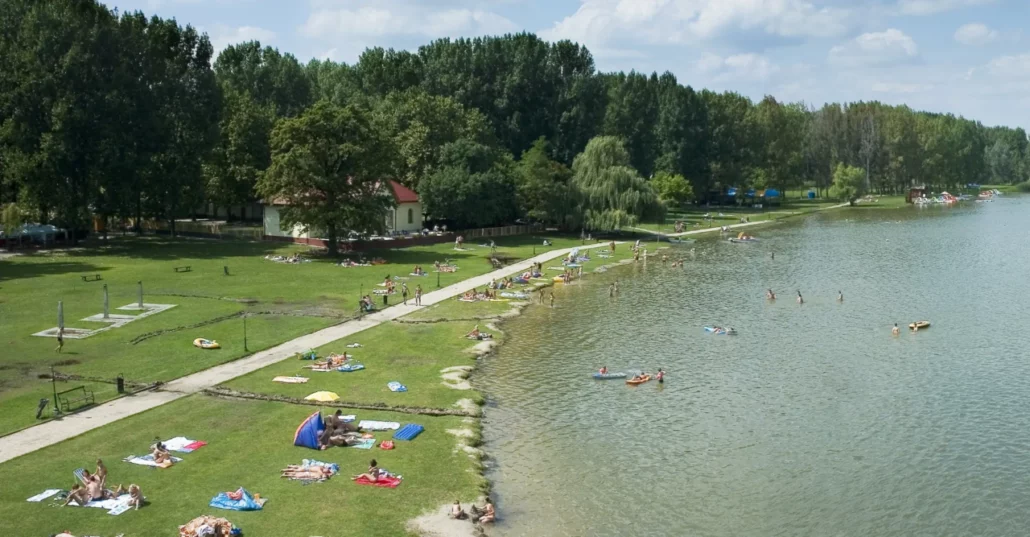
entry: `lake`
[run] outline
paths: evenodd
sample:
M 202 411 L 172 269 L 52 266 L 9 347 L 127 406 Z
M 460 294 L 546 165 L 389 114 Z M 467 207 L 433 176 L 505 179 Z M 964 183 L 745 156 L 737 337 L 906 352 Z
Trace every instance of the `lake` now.
M 488 396 L 484 435 L 500 520 L 493 534 L 503 536 L 921 536 L 1005 536 L 1026 534 L 1030 514 L 1030 368 L 1024 330 L 1030 320 L 1030 198 L 1006 197 L 992 203 L 970 203 L 957 208 L 847 209 L 751 230 L 762 241 L 745 245 L 710 239 L 666 251 L 687 260 L 682 269 L 654 261 L 613 270 L 556 291 L 555 309 L 533 306 L 504 326 L 508 343 L 482 362 L 473 382 Z M 666 382 L 631 387 L 620 381 L 594 381 L 589 375 L 604 364 L 614 371 L 667 370 Z M 717 336 L 703 333 L 704 325 L 733 326 L 738 336 Z M 928 319 L 933 327 L 910 334 L 907 323 Z M 609 300 L 608 284 L 618 278 L 620 296 Z M 778 293 L 775 303 L 764 299 L 767 287 Z M 890 334 L 895 321 L 904 329 L 900 336 Z M 807 302 L 795 304 L 798 289 Z

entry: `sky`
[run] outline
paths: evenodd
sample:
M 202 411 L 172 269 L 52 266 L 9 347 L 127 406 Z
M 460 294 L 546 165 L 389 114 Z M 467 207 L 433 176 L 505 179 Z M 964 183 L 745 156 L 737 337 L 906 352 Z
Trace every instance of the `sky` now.
M 208 34 L 217 51 L 232 43 L 255 39 L 294 55 L 303 62 L 316 58 L 353 63 L 370 46 L 412 50 L 436 38 L 491 35 L 529 30 L 550 41 L 569 39 L 588 46 L 600 71 L 672 72 L 680 82 L 698 89 L 733 90 L 757 100 L 768 94 L 782 101 L 802 101 L 818 107 L 826 102 L 873 100 L 931 111 L 952 113 L 993 125 L 1030 128 L 1030 37 L 1020 28 L 1030 20 L 1030 2 L 1023 0 L 400 0 L 107 0 L 108 6 L 123 11 L 139 10 L 189 24 Z

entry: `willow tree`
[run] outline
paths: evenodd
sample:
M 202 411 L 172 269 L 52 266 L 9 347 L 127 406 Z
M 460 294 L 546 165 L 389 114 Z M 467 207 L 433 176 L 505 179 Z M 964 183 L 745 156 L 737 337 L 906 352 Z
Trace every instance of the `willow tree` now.
M 649 182 L 641 177 L 637 171 L 630 166 L 630 157 L 621 139 L 609 136 L 600 136 L 591 140 L 583 152 L 574 159 L 572 184 L 579 191 L 580 211 L 584 228 L 594 230 L 615 230 L 625 226 L 631 226 L 643 219 L 664 217 L 664 207 Z
M 385 216 L 393 201 L 384 187 L 388 174 L 389 138 L 374 126 L 369 111 L 352 105 L 342 108 L 322 100 L 298 117 L 280 120 L 271 133 L 271 164 L 257 184 L 258 193 L 268 200 L 284 206 L 280 211 L 280 224 L 286 230 L 298 225 L 324 233 L 330 255 L 337 252 L 337 239 L 347 230 L 381 232 L 385 226 Z

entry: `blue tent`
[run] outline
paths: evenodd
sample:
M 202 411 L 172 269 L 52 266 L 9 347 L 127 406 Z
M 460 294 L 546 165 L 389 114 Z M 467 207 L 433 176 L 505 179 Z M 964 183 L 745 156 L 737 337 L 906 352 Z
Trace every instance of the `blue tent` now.
M 209 506 L 215 508 L 238 511 L 246 511 L 261 510 L 264 501 L 256 501 L 249 492 L 241 487 L 237 492 L 241 494 L 240 500 L 231 499 L 228 493 L 224 492 L 218 494 L 210 501 Z
M 294 445 L 315 449 L 319 449 L 319 436 L 324 431 L 325 426 L 319 410 L 304 420 L 297 429 L 295 434 Z
M 780 195 L 779 191 L 775 189 L 766 189 L 764 193 L 764 197 L 766 198 L 779 197 Z
M 748 197 L 755 197 L 755 191 L 754 189 L 750 189 L 746 192 L 745 196 Z
M 735 187 L 729 187 L 727 191 L 727 196 L 735 196 L 737 192 L 737 188 Z

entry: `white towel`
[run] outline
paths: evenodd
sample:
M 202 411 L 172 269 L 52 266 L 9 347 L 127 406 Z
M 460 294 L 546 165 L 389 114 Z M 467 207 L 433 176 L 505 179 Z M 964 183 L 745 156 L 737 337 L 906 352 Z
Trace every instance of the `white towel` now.
M 193 443 L 196 441 L 187 438 L 179 436 L 165 441 L 163 443 L 166 449 L 170 451 L 180 451 L 188 445 Z
M 31 497 L 25 501 L 32 502 L 40 502 L 45 499 L 49 498 L 54 495 L 61 491 L 61 489 L 47 489 L 41 493 Z
M 396 422 L 387 422 L 371 420 L 363 420 L 359 422 L 359 428 L 367 430 L 395 430 L 399 428 L 400 424 Z
M 152 455 L 149 455 L 141 457 L 134 456 L 124 459 L 124 462 L 128 462 L 132 464 L 155 467 L 160 467 L 160 465 L 155 462 Z M 170 459 L 173 463 L 177 463 L 182 461 L 182 459 L 177 457 L 170 457 Z
M 116 499 L 100 500 L 94 500 L 87 503 L 84 507 L 99 508 L 108 510 L 108 514 L 113 515 L 117 515 L 122 513 L 128 509 L 128 505 L 131 499 L 130 494 L 123 494 Z M 74 505 L 78 506 L 77 502 L 73 502 L 69 505 Z

